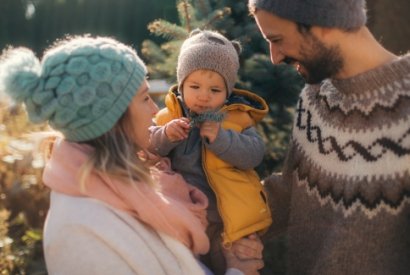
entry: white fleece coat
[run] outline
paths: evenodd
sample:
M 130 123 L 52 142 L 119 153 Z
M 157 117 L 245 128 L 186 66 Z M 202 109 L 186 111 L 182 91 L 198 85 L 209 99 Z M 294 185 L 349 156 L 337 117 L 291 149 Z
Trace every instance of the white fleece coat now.
M 163 234 L 159 234 L 127 214 L 95 199 L 69 196 L 52 191 L 49 211 L 44 230 L 44 249 L 47 268 L 50 275 L 59 274 L 79 275 L 84 274 L 97 274 L 102 275 L 107 274 L 144 274 L 148 275 L 175 274 L 205 274 L 203 270 L 189 249 L 179 242 Z

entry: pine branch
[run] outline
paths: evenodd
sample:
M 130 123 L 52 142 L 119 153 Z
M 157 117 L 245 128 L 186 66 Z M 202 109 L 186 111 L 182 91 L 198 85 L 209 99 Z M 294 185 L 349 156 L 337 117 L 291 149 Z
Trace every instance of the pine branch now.
M 166 55 L 165 54 L 157 44 L 150 40 L 144 40 L 142 44 L 142 47 L 141 52 L 150 62 L 151 63 L 162 63 L 166 57 Z
M 206 29 L 213 25 L 216 22 L 222 19 L 231 14 L 231 10 L 229 7 L 225 7 L 222 9 L 220 9 L 213 12 L 209 15 L 207 19 L 207 23 L 204 24 L 203 28 Z
M 180 47 L 183 42 L 183 40 L 172 40 L 170 41 L 161 45 L 161 49 L 167 53 L 169 55 L 178 55 Z
M 210 1 L 208 0 L 196 0 L 195 2 L 194 0 L 193 6 L 197 7 L 198 10 L 200 14 L 200 17 L 204 18 L 213 11 L 212 10 L 210 3 Z
M 177 39 L 177 40 L 184 39 L 188 36 L 189 32 L 188 32 L 183 28 L 175 24 L 169 22 L 162 19 L 158 19 L 148 25 L 148 30 L 155 35 L 163 37 L 168 40 Z
M 177 7 L 181 23 L 182 26 L 186 25 L 185 26 L 186 30 L 189 34 L 192 31 L 191 20 L 194 13 L 192 6 L 189 2 L 188 0 L 182 0 L 178 3 Z

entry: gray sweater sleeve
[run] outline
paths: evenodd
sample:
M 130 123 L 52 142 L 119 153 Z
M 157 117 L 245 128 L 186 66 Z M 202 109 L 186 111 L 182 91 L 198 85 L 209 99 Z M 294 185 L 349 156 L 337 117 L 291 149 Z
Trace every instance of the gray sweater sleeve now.
M 151 152 L 157 154 L 161 156 L 167 156 L 170 152 L 173 149 L 179 144 L 182 142 L 171 142 L 168 138 L 165 133 L 165 126 L 151 126 L 150 129 L 151 134 L 150 136 L 151 140 L 150 141 L 150 145 L 148 149 Z
M 262 162 L 265 150 L 263 139 L 259 135 L 254 127 L 250 127 L 240 133 L 230 130 L 226 130 L 221 128 L 215 141 L 211 144 L 205 142 L 205 146 L 214 153 L 221 159 L 240 169 L 246 170 L 247 169 L 253 169 Z

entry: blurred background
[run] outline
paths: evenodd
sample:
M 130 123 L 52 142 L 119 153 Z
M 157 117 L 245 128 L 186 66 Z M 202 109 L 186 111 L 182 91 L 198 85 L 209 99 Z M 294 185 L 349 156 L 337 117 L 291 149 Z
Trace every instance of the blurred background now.
M 229 0 L 35 0 L 0 0 L 0 50 L 13 45 L 32 48 L 40 58 L 45 50 L 57 39 L 70 35 L 88 34 L 113 37 L 134 47 L 148 65 L 153 97 L 161 107 L 163 98 L 169 86 L 175 81 L 176 60 L 179 47 L 190 31 L 196 28 L 216 29 L 231 39 L 239 40 L 243 46 L 238 87 L 251 90 L 265 98 L 270 108 L 269 115 L 257 126 L 269 149 L 258 171 L 262 178 L 272 172 L 280 171 L 286 151 L 296 101 L 304 82 L 292 68 L 284 65 L 272 66 L 269 60 L 267 45 L 260 35 L 246 8 L 247 1 Z M 36 141 L 25 134 L 49 129 L 47 125 L 33 125 L 28 122 L 22 106 L 14 106 L 0 96 L 0 274 L 46 274 L 41 242 L 43 225 L 48 206 L 48 191 L 41 183 L 41 175 L 44 164 L 41 151 L 37 149 Z M 397 54 L 405 54 L 410 48 L 410 0 L 368 0 L 368 26 L 378 40 L 388 49 Z M 286 268 L 283 258 L 284 246 L 278 237 L 279 241 L 265 244 L 265 254 L 266 266 L 262 274 L 285 274 Z

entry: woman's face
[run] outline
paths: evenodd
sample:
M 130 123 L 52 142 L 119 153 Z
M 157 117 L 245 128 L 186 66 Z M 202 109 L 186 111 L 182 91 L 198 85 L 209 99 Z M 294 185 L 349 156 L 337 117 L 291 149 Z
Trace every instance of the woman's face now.
M 153 101 L 148 92 L 149 88 L 148 82 L 145 79 L 142 85 L 141 85 L 136 94 L 132 100 L 128 108 L 128 120 L 132 129 L 133 133 L 132 133 L 136 143 L 143 149 L 147 148 L 150 140 L 150 136 L 149 127 L 153 125 L 152 119 L 158 111 L 158 107 L 154 101 Z

